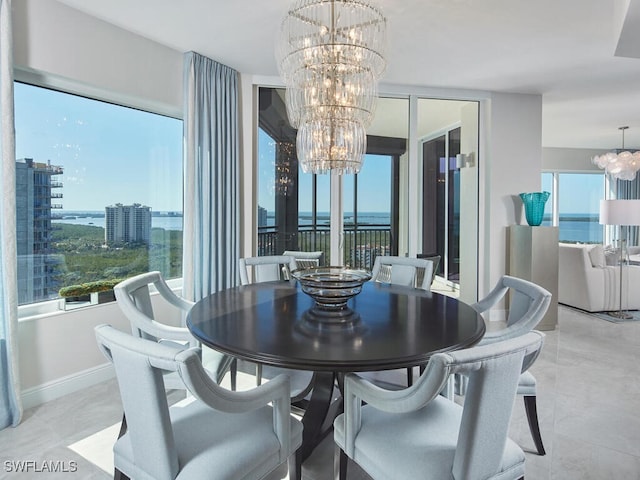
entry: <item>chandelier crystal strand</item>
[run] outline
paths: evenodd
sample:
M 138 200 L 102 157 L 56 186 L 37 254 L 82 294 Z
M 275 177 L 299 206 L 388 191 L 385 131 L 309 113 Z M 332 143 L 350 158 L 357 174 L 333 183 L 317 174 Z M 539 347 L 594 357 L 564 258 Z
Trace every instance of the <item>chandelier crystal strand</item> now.
M 604 170 L 614 178 L 622 180 L 634 180 L 640 167 L 640 151 L 626 151 L 624 144 L 624 136 L 625 130 L 629 128 L 625 126 L 618 129 L 622 131 L 622 149 L 615 152 L 608 152 L 600 156 L 596 156 L 592 159 L 592 163 Z
M 341 174 L 357 173 L 360 169 L 362 156 L 366 153 L 366 134 L 364 126 L 358 120 L 338 119 L 322 119 L 303 123 L 299 128 L 296 141 L 298 155 L 301 160 L 302 169 L 306 173 L 326 174 L 332 171 Z
M 386 41 L 386 19 L 378 8 L 362 1 L 348 0 L 300 0 L 292 6 L 282 24 L 277 50 L 278 67 L 287 87 L 285 102 L 290 123 L 298 129 L 297 146 L 299 160 L 304 171 L 314 173 L 355 173 L 359 171 L 366 148 L 366 129 L 374 116 L 377 97 L 377 80 L 385 69 L 384 48 Z

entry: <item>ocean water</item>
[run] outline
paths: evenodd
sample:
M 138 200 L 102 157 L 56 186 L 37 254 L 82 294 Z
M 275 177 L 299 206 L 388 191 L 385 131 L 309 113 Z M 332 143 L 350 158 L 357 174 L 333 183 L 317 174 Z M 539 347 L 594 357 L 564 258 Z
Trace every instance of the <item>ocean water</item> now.
M 359 224 L 380 225 L 390 225 L 390 217 L 389 213 L 379 212 L 358 212 L 357 219 Z M 299 212 L 299 225 L 312 225 L 312 212 Z M 329 225 L 330 221 L 330 212 L 317 212 L 317 223 L 320 225 Z M 267 212 L 267 226 L 275 226 L 275 212 Z M 354 214 L 351 212 L 344 212 L 344 223 L 354 223 Z
M 559 235 L 560 241 L 588 243 L 603 243 L 604 225 L 600 225 L 598 215 L 586 214 L 568 214 L 560 216 Z M 93 225 L 104 228 L 105 224 L 104 212 L 66 212 L 62 214 L 70 218 L 53 219 L 52 223 L 65 223 L 79 225 Z M 182 230 L 182 216 L 152 216 L 152 228 L 162 228 L 166 230 Z M 358 212 L 358 224 L 381 225 L 390 225 L 390 217 L 388 213 L 380 212 Z M 312 212 L 299 212 L 299 225 L 312 225 Z M 318 212 L 317 219 L 319 225 L 329 225 L 330 219 L 329 212 Z M 275 212 L 267 212 L 267 226 L 275 226 Z M 344 216 L 345 224 L 352 223 L 354 219 L 352 212 L 346 212 Z M 543 221 L 542 225 L 550 225 L 550 219 L 548 215 Z
M 104 212 L 66 212 L 61 215 L 67 218 L 57 218 L 52 220 L 52 224 L 61 223 L 76 225 L 91 225 L 103 228 L 105 228 L 105 219 Z M 161 228 L 167 230 L 172 230 L 183 231 L 183 220 L 182 216 L 152 216 L 152 228 Z
M 559 241 L 564 242 L 597 243 L 603 243 L 604 233 L 604 226 L 599 223 L 599 214 L 566 214 L 559 217 Z M 552 225 L 549 216 L 545 216 L 542 225 Z

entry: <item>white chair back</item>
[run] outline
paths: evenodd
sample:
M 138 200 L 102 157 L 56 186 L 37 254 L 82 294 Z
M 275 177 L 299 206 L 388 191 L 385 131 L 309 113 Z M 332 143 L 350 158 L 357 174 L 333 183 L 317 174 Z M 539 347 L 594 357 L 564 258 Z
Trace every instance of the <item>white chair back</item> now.
M 99 325 L 95 330 L 99 348 L 114 365 L 127 424 L 127 432 L 117 440 L 114 449 L 114 467 L 130 478 L 169 480 L 176 478 L 210 478 L 212 471 L 221 478 L 262 478 L 288 460 L 302 440 L 302 425 L 290 416 L 289 380 L 285 375 L 272 380 L 269 384 L 248 391 L 232 392 L 220 386 L 208 376 L 200 361 L 198 348 L 181 349 L 134 337 L 107 325 Z M 164 377 L 173 373 L 183 381 L 183 385 L 195 398 L 193 402 L 170 410 L 165 393 Z
M 375 478 L 404 479 L 417 478 L 427 470 L 436 478 L 455 478 L 473 480 L 492 478 L 516 479 L 524 475 L 524 453 L 512 441 L 507 451 L 508 431 L 519 377 L 536 359 L 542 346 L 544 334 L 534 331 L 522 336 L 488 345 L 433 355 L 424 372 L 412 387 L 397 391 L 381 389 L 355 374 L 347 374 L 345 381 L 344 414 L 338 417 L 334 424 L 334 438 L 339 447 Z M 462 407 L 439 395 L 449 378 L 454 373 L 469 377 L 468 392 Z M 420 445 L 426 445 L 425 450 L 420 451 Z M 395 443 L 388 439 L 399 439 Z
M 242 285 L 272 281 L 285 280 L 289 280 L 289 272 L 296 269 L 297 265 L 294 256 L 282 255 L 280 256 L 268 256 L 248 257 L 239 259 L 240 280 Z M 253 273 L 253 278 L 250 274 Z
M 522 335 L 534 329 L 546 314 L 551 301 L 551 293 L 542 287 L 529 281 L 515 277 L 504 275 L 498 282 L 492 291 L 483 299 L 471 306 L 479 313 L 484 314 L 497 304 L 510 292 L 507 325 L 505 329 L 488 331 L 483 338 L 480 343 L 485 344 L 504 340 Z
M 377 256 L 374 262 L 371 281 L 418 288 L 429 291 L 431 286 L 433 271 L 433 263 L 431 260 L 396 256 Z M 421 283 L 417 284 L 418 276 L 422 279 Z
M 284 251 L 282 255 L 289 256 L 293 256 L 296 261 L 298 269 L 314 267 L 321 266 L 322 261 L 323 253 L 322 251 L 315 251 L 311 252 L 301 251 Z
M 199 342 L 192 336 L 185 324 L 187 312 L 193 307 L 194 303 L 176 295 L 167 284 L 159 272 L 155 271 L 138 275 L 122 281 L 113 288 L 117 303 L 130 322 L 133 335 L 137 337 L 158 342 L 173 342 L 180 346 L 199 346 Z M 203 361 L 215 379 L 220 382 L 232 366 L 233 358 L 212 349 L 205 348 Z M 154 314 L 150 285 L 154 287 L 165 302 L 171 305 L 177 309 L 176 315 L 181 315 L 170 326 L 157 320 Z M 168 375 L 165 381 L 169 388 L 182 388 L 182 384 L 176 375 Z M 235 388 L 235 372 L 232 370 L 232 384 Z
M 172 291 L 158 271 L 153 271 L 129 278 L 117 284 L 114 288 L 116 300 L 120 308 L 130 321 L 133 334 L 138 337 L 150 339 L 157 341 L 161 339 L 168 339 L 180 341 L 188 340 L 193 347 L 197 345 L 184 325 L 186 314 L 191 308 L 194 303 L 180 297 Z M 180 310 L 182 328 L 172 327 L 156 321 L 150 293 L 150 285 L 153 285 L 162 298 L 171 305 Z

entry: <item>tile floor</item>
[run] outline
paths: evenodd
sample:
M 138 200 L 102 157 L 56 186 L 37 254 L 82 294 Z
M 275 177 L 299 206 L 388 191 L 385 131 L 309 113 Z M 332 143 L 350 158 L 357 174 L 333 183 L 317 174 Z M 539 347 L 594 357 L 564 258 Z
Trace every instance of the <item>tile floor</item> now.
M 640 480 L 640 322 L 615 324 L 560 306 L 558 329 L 547 332 L 546 343 L 542 354 L 532 369 L 539 383 L 538 404 L 542 433 L 548 455 L 537 457 L 528 429 L 522 400 L 516 402 L 512 420 L 511 437 L 527 452 L 527 480 L 578 480 L 625 479 Z M 116 381 L 109 381 L 26 411 L 22 425 L 0 431 L 0 479 L 47 479 L 52 478 L 111 479 L 110 451 L 121 415 Z M 305 480 L 332 479 L 332 443 L 329 437 L 305 464 L 303 472 Z M 28 472 L 18 473 L 12 471 L 20 460 L 58 462 L 59 468 L 76 466 L 73 473 Z M 349 479 L 365 479 L 369 478 L 357 468 L 350 468 Z

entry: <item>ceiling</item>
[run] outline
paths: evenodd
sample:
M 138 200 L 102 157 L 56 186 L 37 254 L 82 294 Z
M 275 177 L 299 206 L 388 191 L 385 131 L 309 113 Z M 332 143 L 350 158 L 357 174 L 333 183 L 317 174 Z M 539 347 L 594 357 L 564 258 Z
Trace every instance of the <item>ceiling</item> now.
M 553 147 L 611 149 L 621 147 L 620 126 L 630 126 L 625 135 L 625 146 L 640 149 L 640 0 L 375 0 L 388 18 L 388 65 L 381 84 L 392 84 L 521 93 L 543 94 L 543 147 Z M 193 50 L 245 73 L 269 76 L 278 76 L 273 50 L 279 26 L 293 0 L 109 0 L 59 0 L 67 5 L 180 51 Z

